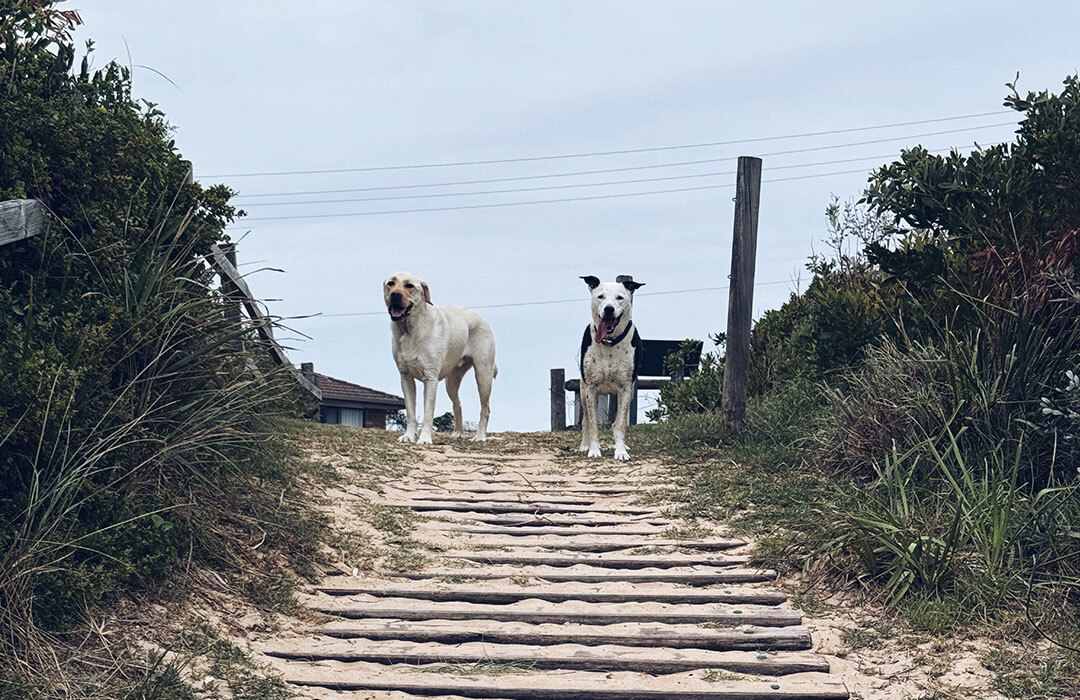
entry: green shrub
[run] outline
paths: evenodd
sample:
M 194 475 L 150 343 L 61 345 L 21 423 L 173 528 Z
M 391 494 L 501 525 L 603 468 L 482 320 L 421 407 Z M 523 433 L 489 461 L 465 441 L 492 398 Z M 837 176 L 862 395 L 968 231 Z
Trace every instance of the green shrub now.
M 769 394 L 748 398 L 746 421 L 743 430 L 734 438 L 732 447 L 737 458 L 752 463 L 769 467 L 798 466 L 808 445 L 808 437 L 821 419 L 822 399 L 820 384 L 805 377 L 797 377 Z
M 684 416 L 719 411 L 721 407 L 723 384 L 724 358 L 721 354 L 714 352 L 702 354 L 698 369 L 683 381 L 669 382 L 661 388 L 657 408 L 646 412 L 650 420 L 659 421 L 668 416 Z M 681 359 L 676 352 L 676 357 L 669 356 L 667 360 L 681 365 Z
M 160 110 L 131 96 L 128 70 L 114 63 L 93 71 L 85 57 L 77 71 L 69 34 L 79 19 L 48 0 L 0 0 L 0 198 L 40 198 L 51 214 L 44 234 L 0 248 L 0 677 L 14 676 L 37 688 L 65 684 L 49 674 L 72 669 L 78 655 L 51 648 L 67 632 L 111 597 L 165 580 L 181 561 L 233 567 L 254 557 L 249 542 L 265 533 L 259 555 L 278 546 L 297 558 L 313 556 L 313 546 L 302 538 L 320 522 L 310 517 L 272 421 L 275 415 L 296 410 L 284 373 L 264 365 L 259 379 L 252 375 L 236 347 L 244 335 L 222 317 L 222 299 L 204 258 L 213 243 L 224 241 L 224 228 L 238 213 L 228 202 L 231 190 L 192 183 Z M 118 685 L 131 678 L 125 668 L 115 670 Z M 167 670 L 147 678 L 168 681 Z
M 932 433 L 936 433 L 948 418 L 951 410 L 951 388 L 948 383 L 949 375 L 944 354 L 929 345 L 914 345 L 904 350 L 887 340 L 880 345 L 869 349 L 863 364 L 838 378 L 835 386 L 824 386 L 822 390 L 826 405 L 825 416 L 812 439 L 811 457 L 822 466 L 847 473 L 866 475 L 887 456 L 897 450 L 903 451 Z

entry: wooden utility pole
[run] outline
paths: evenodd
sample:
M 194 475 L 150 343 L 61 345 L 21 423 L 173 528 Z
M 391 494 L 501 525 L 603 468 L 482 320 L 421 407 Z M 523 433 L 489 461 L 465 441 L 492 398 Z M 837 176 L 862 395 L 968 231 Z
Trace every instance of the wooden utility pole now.
M 723 424 L 728 432 L 738 432 L 744 424 L 750 359 L 750 340 L 752 321 L 754 280 L 762 162 L 760 158 L 744 156 L 738 158 L 737 183 L 729 294 L 729 308 L 726 338 L 726 356 L 722 402 Z

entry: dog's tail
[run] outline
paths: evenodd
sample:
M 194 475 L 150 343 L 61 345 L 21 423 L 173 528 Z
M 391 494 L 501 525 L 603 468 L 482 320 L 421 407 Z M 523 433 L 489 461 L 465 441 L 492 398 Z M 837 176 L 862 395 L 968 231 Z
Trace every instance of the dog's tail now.
M 497 378 L 498 374 L 498 367 L 496 363 L 494 366 L 493 364 L 493 378 Z

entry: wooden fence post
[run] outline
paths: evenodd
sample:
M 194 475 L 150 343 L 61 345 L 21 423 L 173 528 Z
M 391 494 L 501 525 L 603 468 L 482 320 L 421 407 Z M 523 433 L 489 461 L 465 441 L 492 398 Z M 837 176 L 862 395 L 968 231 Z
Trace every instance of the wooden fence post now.
M 550 420 L 552 432 L 565 431 L 566 425 L 565 370 L 561 369 L 550 369 Z
M 729 294 L 729 308 L 726 338 L 726 357 L 724 375 L 722 406 L 724 429 L 737 433 L 744 425 L 750 355 L 750 338 L 752 323 L 754 279 L 762 162 L 760 158 L 744 156 L 738 158 L 736 197 Z
M 242 326 L 242 313 L 241 309 L 242 295 L 235 287 L 226 286 L 225 295 L 227 302 L 224 311 L 225 318 L 231 330 L 240 330 Z M 233 267 L 238 269 L 236 247 L 235 243 L 223 243 L 218 246 L 225 258 Z M 243 340 L 238 340 L 233 345 L 239 349 L 243 348 Z

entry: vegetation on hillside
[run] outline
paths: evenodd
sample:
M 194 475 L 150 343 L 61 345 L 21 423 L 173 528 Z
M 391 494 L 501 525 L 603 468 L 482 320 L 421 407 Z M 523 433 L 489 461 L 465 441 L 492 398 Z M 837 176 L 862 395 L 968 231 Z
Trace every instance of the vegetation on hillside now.
M 859 203 L 832 203 L 827 210 L 829 254 L 812 257 L 810 286 L 758 320 L 752 334 L 751 398 L 746 431 L 734 439 L 722 435 L 717 412 L 723 367 L 721 353 L 712 355 L 691 382 L 665 388 L 660 402 L 668 445 L 705 454 L 720 445 L 742 464 L 736 471 L 692 475 L 697 505 L 733 509 L 740 495 L 756 504 L 741 524 L 771 534 L 764 548 L 794 563 L 809 555 L 821 570 L 848 579 L 926 623 L 928 610 L 949 611 L 950 622 L 1025 619 L 1018 633 L 1048 643 L 1061 680 L 1046 696 L 1066 696 L 1075 691 L 1080 629 L 1075 623 L 1080 582 L 1080 299 L 1077 268 L 1080 239 L 1080 79 L 1070 75 L 1059 93 L 1020 94 L 1012 86 L 1004 104 L 1023 115 L 1014 142 L 939 157 L 920 147 L 904 151 L 899 160 L 874 171 Z
M 86 625 L 102 608 L 130 592 L 166 585 L 176 572 L 202 566 L 232 572 L 254 557 L 285 550 L 301 571 L 315 546 L 296 523 L 309 522 L 285 450 L 271 429 L 273 416 L 292 410 L 292 386 L 268 367 L 257 381 L 235 351 L 242 334 L 226 322 L 205 256 L 236 215 L 229 188 L 192 183 L 160 109 L 132 95 L 129 69 L 114 63 L 91 69 L 91 45 L 78 61 L 72 37 L 80 17 L 48 0 L 0 0 L 0 199 L 38 198 L 51 212 L 46 233 L 0 249 L 0 695 L 18 697 L 123 695 L 125 686 L 142 698 L 172 671 L 164 664 L 126 656 L 103 662 L 86 645 Z M 256 597 L 265 586 L 255 579 L 244 586 Z

